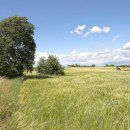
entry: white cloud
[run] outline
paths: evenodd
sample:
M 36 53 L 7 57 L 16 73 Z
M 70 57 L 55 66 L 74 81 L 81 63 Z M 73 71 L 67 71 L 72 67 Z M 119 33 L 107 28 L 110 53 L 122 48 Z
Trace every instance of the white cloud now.
M 91 31 L 89 31 L 85 33 L 84 33 L 83 37 L 86 37 L 91 34 L 100 33 L 109 33 L 111 30 L 111 28 L 107 26 L 105 26 L 102 28 L 98 26 L 94 26 L 89 30 Z
M 88 37 L 86 36 L 90 35 L 90 32 L 86 32 L 83 36 L 84 37 Z
M 77 30 L 84 31 L 84 30 L 86 27 L 86 25 L 78 25 Z
M 90 30 L 91 33 L 102 33 L 100 32 L 106 33 L 110 32 L 111 28 L 106 26 L 105 26 L 102 28 L 101 28 L 97 26 L 93 26 Z
M 109 50 L 111 49 L 104 50 L 93 52 L 84 52 L 72 51 L 71 53 L 67 54 L 52 54 L 55 55 L 59 58 L 59 60 L 63 65 L 74 64 L 88 65 L 93 64 L 99 65 L 103 65 L 107 63 L 114 64 L 129 64 L 130 62 L 130 42 L 126 43 L 122 48 L 113 49 Z M 36 52 L 35 60 L 37 64 L 39 57 L 44 56 L 46 57 L 50 54 L 48 53 Z
M 96 26 L 95 26 L 91 28 L 90 32 L 93 33 L 101 33 L 102 31 L 102 29 L 100 27 Z
M 78 52 L 74 50 L 75 51 L 73 51 L 69 54 L 74 54 L 78 53 Z
M 121 37 L 120 35 L 117 35 L 113 37 L 112 40 L 113 41 L 115 41 Z
M 36 52 L 35 57 L 35 66 L 38 62 L 40 57 L 44 56 L 46 59 L 49 55 L 49 53 L 45 52 Z
M 94 26 L 89 30 L 86 31 L 88 32 L 85 32 L 86 26 L 84 23 L 83 25 L 79 25 L 72 31 L 70 31 L 71 34 L 75 34 L 74 33 L 79 35 L 83 35 L 81 36 L 86 37 L 91 34 L 98 33 L 108 33 L 112 30 L 111 29 L 109 26 L 105 26 L 102 28 L 98 26 Z
M 102 32 L 106 33 L 110 32 L 111 28 L 106 26 L 104 28 L 103 26 Z
M 125 44 L 122 49 L 126 50 L 130 50 L 130 42 L 129 42 Z
M 86 25 L 82 24 L 84 25 L 78 25 L 73 31 L 69 32 L 73 34 L 74 33 L 75 33 L 79 35 L 81 35 L 85 29 L 86 27 Z

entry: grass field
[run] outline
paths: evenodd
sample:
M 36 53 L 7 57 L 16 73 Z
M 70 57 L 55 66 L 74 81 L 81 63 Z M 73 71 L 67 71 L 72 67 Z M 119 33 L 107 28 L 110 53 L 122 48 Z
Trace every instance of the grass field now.
M 7 130 L 130 130 L 130 72 L 116 71 L 115 68 L 66 68 L 66 75 L 57 77 L 53 76 L 45 76 L 39 75 L 35 73 L 25 76 L 25 80 L 20 79 L 8 80 L 2 79 L 0 91 L 0 116 L 2 123 L 7 119 L 8 119 L 6 122 Z M 9 119 L 4 117 L 5 116 L 9 116 Z M 4 115 L 4 113 L 7 108 L 7 111 Z M 21 87 L 22 81 L 23 83 L 22 87 Z M 11 84 L 14 87 L 10 87 Z
M 130 130 L 130 72 L 116 71 L 115 68 L 68 68 L 65 70 L 67 75 L 58 77 L 52 76 L 40 76 L 35 73 L 31 75 L 27 75 L 26 78 L 21 88 L 18 101 L 17 102 L 17 108 L 13 114 L 9 122 L 9 130 Z

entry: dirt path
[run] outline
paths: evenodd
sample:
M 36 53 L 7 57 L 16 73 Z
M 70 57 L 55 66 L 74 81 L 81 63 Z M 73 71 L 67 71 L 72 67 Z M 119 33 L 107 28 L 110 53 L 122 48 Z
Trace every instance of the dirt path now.
M 6 126 L 4 124 L 0 123 L 0 130 L 6 130 Z

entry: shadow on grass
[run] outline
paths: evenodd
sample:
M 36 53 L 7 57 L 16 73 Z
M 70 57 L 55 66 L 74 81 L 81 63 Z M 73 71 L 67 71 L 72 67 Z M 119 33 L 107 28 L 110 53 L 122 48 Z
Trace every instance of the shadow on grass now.
M 39 75 L 24 75 L 24 80 L 31 79 L 42 79 L 53 78 L 51 76 Z

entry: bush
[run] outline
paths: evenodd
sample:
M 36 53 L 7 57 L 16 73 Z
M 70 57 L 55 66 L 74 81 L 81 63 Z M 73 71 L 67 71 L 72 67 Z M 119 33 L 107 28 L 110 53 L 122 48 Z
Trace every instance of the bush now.
M 91 67 L 96 67 L 96 65 L 94 64 L 92 64 Z
M 46 63 L 45 57 L 40 57 L 40 59 L 38 63 L 38 65 L 36 69 L 37 72 L 40 73 L 46 73 L 46 65 L 45 61 Z
M 38 63 L 37 70 L 37 72 L 43 74 L 58 75 L 64 75 L 64 68 L 59 62 L 57 58 L 58 57 L 52 56 L 54 55 L 49 55 L 49 56 L 45 61 L 45 57 L 41 57 Z

